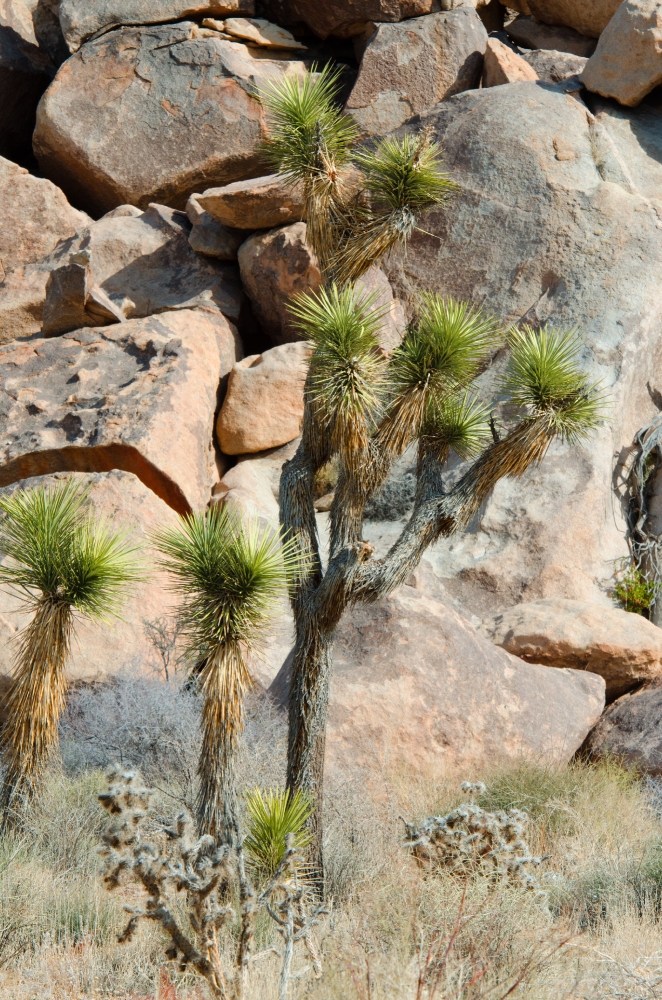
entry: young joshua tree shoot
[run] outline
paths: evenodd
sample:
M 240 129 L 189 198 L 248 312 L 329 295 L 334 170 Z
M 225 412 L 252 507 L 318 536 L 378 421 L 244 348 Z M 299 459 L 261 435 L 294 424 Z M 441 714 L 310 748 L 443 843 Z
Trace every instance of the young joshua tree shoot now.
M 111 532 L 104 524 L 94 523 L 86 503 L 86 495 L 71 479 L 59 487 L 22 490 L 0 500 L 0 583 L 21 600 L 24 611 L 33 613 L 33 619 L 18 636 L 14 670 L 15 681 L 7 698 L 7 720 L 0 736 L 0 743 L 7 768 L 0 796 L 3 828 L 20 820 L 30 799 L 39 792 L 46 764 L 58 743 L 58 725 L 66 694 L 66 674 L 77 617 L 102 624 L 119 615 L 127 586 L 139 578 L 134 548 L 122 534 Z
M 198 665 L 197 682 L 203 698 L 201 749 L 198 768 L 200 783 L 196 811 L 199 833 L 214 836 L 221 843 L 234 844 L 237 836 L 237 800 L 235 780 L 235 757 L 238 739 L 243 728 L 244 699 L 253 683 L 246 661 L 248 650 L 259 651 L 268 633 L 280 601 L 305 564 L 296 541 L 282 541 L 278 534 L 261 530 L 256 523 L 246 525 L 225 507 L 217 506 L 208 511 L 184 517 L 177 528 L 160 530 L 153 539 L 161 555 L 161 565 L 174 577 L 173 590 L 181 596 L 177 625 Z

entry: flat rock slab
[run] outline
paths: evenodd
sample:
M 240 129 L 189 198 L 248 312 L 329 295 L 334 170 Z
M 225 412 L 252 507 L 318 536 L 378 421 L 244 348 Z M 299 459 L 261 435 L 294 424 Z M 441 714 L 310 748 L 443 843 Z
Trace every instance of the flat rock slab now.
M 531 14 L 539 21 L 554 25 L 559 25 L 569 27 L 586 36 L 598 38 L 607 25 L 619 6 L 621 0 L 526 0 L 512 3 L 501 0 L 504 4 L 520 11 L 525 14 Z
M 211 17 L 226 17 L 238 14 L 253 15 L 255 8 L 255 0 L 184 0 L 158 0 L 157 4 L 150 0 L 61 0 L 59 14 L 63 34 L 71 52 L 77 51 L 83 42 L 99 34 L 121 26 L 146 25 L 180 20 L 193 15 Z
M 457 611 L 407 585 L 374 605 L 359 605 L 346 614 L 339 625 L 334 643 L 329 724 L 327 740 L 329 766 L 374 766 L 376 760 L 386 768 L 427 773 L 524 756 L 567 762 L 604 709 L 604 681 L 596 675 L 572 670 L 557 671 L 526 663 L 487 642 Z M 289 683 L 289 660 L 272 685 L 271 692 L 282 703 Z
M 591 731 L 581 749 L 581 756 L 593 760 L 604 758 L 619 758 L 627 765 L 634 766 L 638 772 L 658 776 L 662 775 L 662 683 L 647 684 L 641 689 L 620 698 L 609 707 Z
M 303 22 L 322 39 L 331 36 L 346 38 L 361 34 L 365 30 L 366 22 L 397 22 L 427 14 L 439 9 L 439 0 L 331 0 L 262 0 L 260 6 L 264 16 L 279 24 L 288 25 Z
M 252 95 L 267 81 L 288 73 L 302 73 L 305 66 L 299 62 L 261 57 L 268 54 L 202 31 L 190 21 L 173 25 L 117 29 L 85 45 L 60 68 L 40 106 L 33 145 L 42 170 L 74 200 L 98 215 L 126 202 L 144 208 L 153 201 L 183 209 L 191 193 L 264 173 L 258 148 L 263 134 L 263 111 Z
M 36 177 L 15 163 L 0 157 L 0 212 L 3 224 L 0 230 L 0 261 L 5 272 L 40 260 L 54 249 L 59 241 L 73 236 L 91 221 L 87 215 L 73 208 L 62 191 L 48 180 Z
M 492 641 L 528 662 L 550 666 L 589 670 L 605 678 L 608 699 L 612 700 L 643 682 L 662 677 L 662 630 L 641 616 L 620 609 L 560 598 L 550 598 L 538 601 L 520 604 L 505 611 L 484 623 L 484 631 Z
M 163 669 L 159 653 L 145 632 L 145 625 L 173 611 L 173 595 L 168 591 L 166 574 L 159 572 L 150 558 L 150 579 L 135 585 L 129 590 L 121 611 L 122 619 L 101 626 L 78 620 L 68 673 L 70 680 L 91 681 L 115 675 L 125 669 L 146 671 Z M 121 471 L 102 473 L 64 473 L 27 479 L 0 490 L 0 494 L 5 495 L 18 489 L 51 488 L 72 477 L 88 494 L 88 501 L 95 518 L 103 519 L 115 530 L 126 530 L 133 543 L 141 547 L 144 557 L 149 551 L 149 531 L 176 525 L 178 516 L 168 505 L 133 474 Z M 14 597 L 0 590 L 0 673 L 8 673 L 11 668 L 16 647 L 12 640 L 29 620 Z
M 237 182 L 223 187 L 209 189 L 195 197 L 199 205 L 215 219 L 226 226 L 241 229 L 269 229 L 285 224 L 302 221 L 304 212 L 303 192 L 301 185 L 288 183 L 278 175 L 274 174 Z
M 454 94 L 477 87 L 480 79 L 488 37 L 484 26 L 476 11 L 469 8 L 459 8 L 453 11 L 432 14 L 399 24 L 381 24 L 369 40 L 362 59 L 357 81 L 347 102 L 346 108 L 365 135 L 382 135 L 397 128 L 411 116 L 428 110 Z
M 516 43 L 533 49 L 550 50 L 565 52 L 583 57 L 590 57 L 595 50 L 597 43 L 595 39 L 587 36 L 561 25 L 548 25 L 529 16 L 519 16 L 506 26 L 505 31 Z
M 239 353 L 235 332 L 218 311 L 183 310 L 103 328 L 80 330 L 59 338 L 16 341 L 0 347 L 0 426 L 4 427 L 0 448 L 0 487 L 23 479 L 63 471 L 97 472 L 118 469 L 132 473 L 179 514 L 206 506 L 216 477 L 213 442 L 213 424 L 220 381 L 229 372 Z
M 590 379 L 601 381 L 612 397 L 607 421 L 579 447 L 555 443 L 540 466 L 528 470 L 521 480 L 501 480 L 469 530 L 459 537 L 438 541 L 434 562 L 455 597 L 482 619 L 523 601 L 557 596 L 612 606 L 606 594 L 613 588 L 614 561 L 627 556 L 626 529 L 613 496 L 614 456 L 629 454 L 634 435 L 657 411 L 646 389 L 660 347 L 662 250 L 662 105 L 653 94 L 636 111 L 588 94 L 589 108 L 560 85 L 523 82 L 455 95 L 408 128 L 417 132 L 422 124 L 432 126 L 445 167 L 460 189 L 444 207 L 425 213 L 405 252 L 394 252 L 383 265 L 397 298 L 406 303 L 423 289 L 487 305 L 505 327 L 523 322 L 578 329 L 583 343 L 581 362 Z M 481 382 L 488 398 L 503 359 Z
M 49 281 L 51 274 L 70 268 L 72 259 L 86 264 L 89 274 L 88 285 L 99 287 L 119 311 L 124 308 L 129 318 L 139 318 L 174 309 L 188 309 L 200 306 L 218 309 L 232 321 L 238 320 L 243 298 L 237 267 L 195 252 L 190 243 L 192 225 L 185 214 L 155 204 L 143 213 L 131 205 L 117 209 L 95 223 L 83 226 L 74 237 L 62 242 L 43 261 L 11 274 L 0 288 L 0 342 L 40 332 L 47 318 L 49 332 L 64 332 L 78 327 L 104 325 L 109 319 L 100 321 L 81 290 L 78 302 L 64 302 L 62 282 Z M 67 325 L 65 304 L 71 316 Z
M 614 98 L 625 106 L 636 106 L 656 87 L 662 82 L 662 4 L 657 0 L 624 0 L 600 37 L 596 51 L 589 60 L 581 76 L 582 83 L 590 90 L 607 97 Z

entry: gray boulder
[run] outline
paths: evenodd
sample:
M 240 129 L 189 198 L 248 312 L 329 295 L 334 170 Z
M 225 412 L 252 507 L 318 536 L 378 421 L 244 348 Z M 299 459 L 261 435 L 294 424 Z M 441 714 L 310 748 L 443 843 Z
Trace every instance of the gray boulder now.
M 30 8 L 23 0 L 5 0 L 0 5 L 0 156 L 27 166 L 32 166 L 34 161 L 32 153 L 31 140 L 38 102 L 53 78 L 55 68 L 47 53 L 40 49 L 35 33 Z
M 598 38 L 618 8 L 621 0 L 512 0 L 500 0 L 505 5 L 528 15 L 532 15 L 539 21 L 554 25 L 561 25 L 571 28 L 584 35 Z
M 458 768 L 515 759 L 525 754 L 540 759 L 568 761 L 600 715 L 604 704 L 604 680 L 593 673 L 529 665 L 485 640 L 463 615 L 413 586 L 405 586 L 374 605 L 358 605 L 345 615 L 337 630 L 334 644 L 327 746 L 329 767 L 373 769 L 380 760 L 391 770 L 435 775 Z M 289 657 L 269 690 L 280 704 L 286 703 L 291 663 Z
M 464 536 L 439 542 L 430 556 L 452 592 L 481 618 L 520 602 L 558 596 L 610 605 L 615 560 L 628 555 L 624 522 L 611 489 L 636 432 L 657 412 L 645 384 L 654 384 L 662 309 L 658 281 L 662 268 L 662 230 L 660 222 L 662 179 L 662 115 L 652 99 L 633 112 L 593 97 L 590 110 L 560 85 L 520 83 L 457 95 L 411 126 L 432 125 L 447 169 L 460 188 L 448 205 L 425 214 L 405 254 L 393 254 L 384 266 L 397 296 L 406 303 L 423 288 L 484 304 L 506 324 L 523 322 L 575 327 L 582 333 L 582 365 L 611 395 L 606 423 L 581 446 L 555 444 L 539 467 L 530 469 L 521 480 L 502 480 Z M 498 368 L 484 376 L 485 392 L 490 395 Z
M 433 14 L 400 24 L 381 24 L 369 40 L 362 60 L 358 78 L 346 106 L 364 135 L 380 135 L 395 129 L 413 115 L 423 113 L 454 94 L 477 87 L 480 80 L 488 37 L 484 25 L 475 10 L 461 7 L 455 10 Z
M 315 0 L 261 0 L 260 7 L 264 16 L 279 24 L 294 24 L 302 22 L 321 38 L 331 36 L 347 38 L 359 35 L 364 31 L 368 22 L 397 22 L 427 14 L 440 9 L 439 0 L 335 0 L 331 2 Z
M 59 14 L 63 34 L 71 52 L 76 52 L 84 41 L 118 27 L 155 24 L 179 20 L 193 15 L 216 18 L 238 15 L 252 15 L 255 11 L 255 0 L 184 0 L 161 0 L 156 4 L 149 0 L 61 0 Z
M 558 83 L 571 77 L 580 75 L 587 64 L 587 58 L 565 52 L 550 50 L 520 50 L 520 55 L 535 71 L 540 80 L 551 83 Z
M 581 756 L 590 760 L 599 760 L 603 758 L 618 758 L 627 765 L 634 766 L 638 772 L 655 776 L 662 776 L 662 683 L 656 681 L 620 698 L 609 707 L 591 731 L 581 749 Z
M 505 27 L 505 31 L 509 37 L 519 45 L 534 49 L 546 49 L 569 53 L 583 57 L 590 57 L 595 50 L 597 43 L 595 39 L 581 34 L 573 29 L 558 25 L 549 25 L 539 21 L 530 16 L 518 16 Z
M 263 129 L 263 112 L 254 97 L 255 90 L 272 78 L 303 71 L 303 64 L 289 59 L 262 58 L 245 45 L 223 40 L 218 33 L 202 30 L 189 21 L 172 25 L 118 29 L 84 45 L 60 70 L 39 106 L 33 145 L 41 168 L 73 200 L 98 215 L 126 202 L 142 208 L 155 201 L 183 209 L 190 194 L 213 185 L 221 185 L 265 173 L 258 153 Z

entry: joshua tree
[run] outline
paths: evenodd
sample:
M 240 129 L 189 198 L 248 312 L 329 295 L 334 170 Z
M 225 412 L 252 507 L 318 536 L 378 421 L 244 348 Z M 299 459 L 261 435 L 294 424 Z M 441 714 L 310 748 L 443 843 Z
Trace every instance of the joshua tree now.
M 226 508 L 217 506 L 206 512 L 183 517 L 177 528 L 158 531 L 153 539 L 162 556 L 161 565 L 176 578 L 172 588 L 183 598 L 178 613 L 178 628 L 196 662 L 196 682 L 203 696 L 202 743 L 198 768 L 200 783 L 196 811 L 199 833 L 215 837 L 220 843 L 233 844 L 238 833 L 234 761 L 238 739 L 243 727 L 244 698 L 253 683 L 246 661 L 246 651 L 259 649 L 279 604 L 300 566 L 305 570 L 294 541 L 282 543 L 277 533 L 260 530 L 256 523 L 246 525 Z
M 438 151 L 428 131 L 399 140 L 385 140 L 353 156 L 366 178 L 363 192 L 349 196 L 346 177 L 354 130 L 334 105 L 334 76 L 326 71 L 318 78 L 276 84 L 263 96 L 270 132 L 266 148 L 276 169 L 304 187 L 309 239 L 319 256 L 326 283 L 321 293 L 301 296 L 292 306 L 301 332 L 314 346 L 305 388 L 305 410 L 300 448 L 282 472 L 279 510 L 283 529 L 310 557 L 310 569 L 296 588 L 292 601 L 297 630 L 290 692 L 288 788 L 309 793 L 317 804 L 311 820 L 313 863 L 322 871 L 322 791 L 332 638 L 344 610 L 354 602 L 379 600 L 407 579 L 427 547 L 445 535 L 464 529 L 501 477 L 521 477 L 530 465 L 541 461 L 553 440 L 575 443 L 600 420 L 600 392 L 583 377 L 578 365 L 579 343 L 573 333 L 525 328 L 507 334 L 511 357 L 499 388 L 521 416 L 504 438 L 489 430 L 488 412 L 475 398 L 474 380 L 489 363 L 501 341 L 496 323 L 472 306 L 430 294 L 422 295 L 416 320 L 389 360 L 379 351 L 376 335 L 382 318 L 369 299 L 354 290 L 352 283 L 392 246 L 409 238 L 421 210 L 444 199 L 453 185 L 438 170 Z M 395 459 L 416 442 L 418 450 L 417 486 L 412 514 L 401 535 L 385 557 L 377 560 L 361 534 L 366 503 L 384 482 Z M 330 516 L 331 530 L 328 566 L 322 570 L 313 500 L 315 475 L 334 457 L 341 469 Z M 455 486 L 445 490 L 442 475 L 452 450 L 469 464 Z
M 66 672 L 77 617 L 103 623 L 119 613 L 126 586 L 139 577 L 133 558 L 135 550 L 122 535 L 111 532 L 102 524 L 94 524 L 86 507 L 86 495 L 72 480 L 52 489 L 36 488 L 0 498 L 0 554 L 5 560 L 0 567 L 0 583 L 20 598 L 23 608 L 35 615 L 19 636 L 15 662 L 15 679 L 7 698 L 7 720 L 0 736 L 0 743 L 7 768 L 0 796 L 3 828 L 20 819 L 29 800 L 39 791 L 45 766 L 58 741 L 58 725 L 66 693 Z

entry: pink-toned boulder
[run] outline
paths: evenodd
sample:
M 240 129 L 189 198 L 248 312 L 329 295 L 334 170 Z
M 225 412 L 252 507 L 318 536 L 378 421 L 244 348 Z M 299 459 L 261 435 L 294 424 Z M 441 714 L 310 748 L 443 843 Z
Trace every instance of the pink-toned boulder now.
M 84 328 L 57 338 L 16 341 L 0 346 L 0 424 L 4 429 L 0 445 L 0 487 L 28 478 L 59 472 L 105 472 L 114 469 L 130 472 L 179 514 L 206 507 L 217 475 L 214 461 L 213 428 L 220 381 L 229 372 L 238 355 L 236 332 L 218 311 L 180 310 L 100 328 Z
M 518 54 L 497 38 L 489 38 L 485 54 L 482 82 L 484 88 L 523 81 L 538 80 L 538 75 L 533 67 Z
M 295 439 L 300 432 L 304 408 L 303 392 L 310 352 L 309 346 L 305 341 L 280 345 L 259 355 L 250 356 L 235 364 L 230 374 L 226 396 L 217 421 L 216 430 L 221 449 L 227 456 L 259 452 L 278 447 Z
M 603 677 L 607 688 L 607 698 L 611 700 L 643 682 L 662 677 L 662 630 L 641 616 L 615 608 L 560 598 L 549 598 L 514 606 L 484 622 L 484 632 L 497 644 L 530 663 L 537 663 L 549 666 L 588 670 Z
M 122 620 L 100 625 L 80 621 L 77 625 L 69 672 L 70 679 L 89 681 L 116 674 L 127 668 L 147 671 L 163 667 L 159 653 L 149 637 L 147 626 L 173 610 L 174 598 L 167 588 L 167 576 L 151 564 L 148 578 L 134 586 L 122 608 Z M 112 471 L 99 473 L 61 473 L 22 480 L 1 490 L 2 495 L 20 488 L 50 487 L 72 477 L 88 494 L 89 503 L 95 517 L 106 521 L 115 529 L 126 529 L 136 545 L 149 547 L 149 533 L 158 528 L 176 525 L 177 517 L 172 508 L 143 483 L 136 475 L 125 471 Z M 29 621 L 30 616 L 22 612 L 18 600 L 0 589 L 0 675 L 10 671 L 16 647 L 12 640 Z
M 656 87 L 662 82 L 662 4 L 657 0 L 624 0 L 601 35 L 596 50 L 587 63 L 581 76 L 582 83 L 590 90 L 611 98 L 626 106 L 636 106 Z
M 333 648 L 329 726 L 327 741 L 329 766 L 374 771 L 376 765 L 405 774 L 415 772 L 438 775 L 444 771 L 529 755 L 539 759 L 568 761 L 601 714 L 604 704 L 604 681 L 595 674 L 568 669 L 561 671 L 526 663 L 489 643 L 455 610 L 411 586 L 406 586 L 373 605 L 360 605 L 348 611 L 338 627 Z M 269 690 L 283 704 L 288 689 L 290 664 L 289 657 Z

